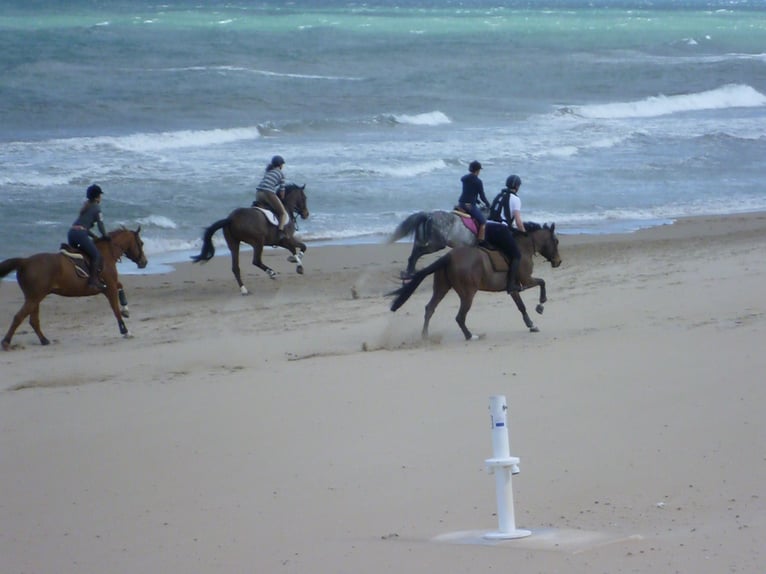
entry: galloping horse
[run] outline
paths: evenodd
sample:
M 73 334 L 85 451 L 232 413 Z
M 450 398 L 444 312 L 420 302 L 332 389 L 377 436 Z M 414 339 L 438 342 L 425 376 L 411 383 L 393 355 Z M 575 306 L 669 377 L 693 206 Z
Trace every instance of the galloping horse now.
M 270 223 L 263 211 L 256 207 L 234 209 L 226 218 L 214 223 L 206 229 L 203 235 L 203 245 L 200 254 L 191 258 L 195 263 L 208 261 L 214 256 L 215 250 L 212 240 L 213 236 L 219 229 L 223 229 L 224 237 L 231 253 L 232 263 L 232 271 L 243 295 L 250 294 L 241 279 L 239 263 L 239 252 L 240 242 L 249 243 L 253 248 L 253 264 L 266 272 L 272 279 L 276 279 L 277 273 L 262 262 L 263 245 L 279 246 L 288 249 L 293 256 L 289 259 L 297 263 L 297 273 L 303 274 L 302 257 L 307 248 L 305 244 L 295 239 L 294 234 L 297 228 L 296 215 L 306 220 L 309 216 L 304 185 L 288 184 L 285 189 L 284 205 L 291 221 L 285 226 L 283 238 L 278 238 L 278 229 L 275 223 Z
M 146 267 L 147 261 L 143 251 L 143 242 L 139 235 L 140 227 L 134 231 L 126 229 L 111 231 L 108 235 L 110 240 L 98 239 L 94 241 L 102 256 L 103 266 L 101 276 L 106 287 L 102 292 L 87 286 L 87 278 L 78 274 L 74 263 L 70 257 L 61 253 L 39 253 L 26 258 L 13 258 L 0 262 L 0 277 L 4 277 L 15 270 L 17 274 L 17 281 L 25 296 L 25 302 L 16 314 L 8 331 L 2 341 L 2 348 L 8 351 L 11 347 L 11 338 L 18 327 L 27 316 L 42 345 L 47 345 L 51 342 L 46 338 L 40 327 L 39 308 L 41 301 L 50 293 L 68 297 L 92 296 L 103 292 L 108 300 L 118 324 L 120 333 L 126 337 L 131 336 L 121 316 L 127 316 L 127 302 L 118 277 L 116 262 L 124 255 L 137 264 L 140 269 Z M 120 302 L 124 306 L 121 311 Z
M 402 274 L 402 278 L 410 278 L 415 272 L 415 266 L 418 259 L 424 255 L 436 252 L 447 247 L 476 246 L 478 242 L 476 236 L 463 222 L 463 218 L 452 211 L 437 210 L 429 212 L 422 211 L 412 214 L 399 224 L 388 240 L 390 244 L 414 233 L 414 241 L 412 251 L 406 269 Z
M 430 265 L 417 272 L 409 282 L 390 294 L 397 296 L 390 307 L 393 312 L 401 307 L 428 275 L 434 274 L 433 294 L 425 309 L 425 317 L 422 333 L 424 340 L 428 337 L 429 322 L 438 304 L 453 287 L 460 298 L 460 309 L 455 319 L 467 340 L 478 339 L 466 326 L 465 321 L 477 291 L 497 292 L 506 290 L 507 278 L 507 270 L 494 270 L 489 254 L 484 248 L 457 247 Z M 524 290 L 536 286 L 540 287 L 540 298 L 536 310 L 539 314 L 543 314 L 543 305 L 547 300 L 544 280 L 532 276 L 534 254 L 539 253 L 549 261 L 554 268 L 562 264 L 558 249 L 558 239 L 555 233 L 555 224 L 542 226 L 526 222 L 525 226 L 528 232 L 526 236 L 516 231 L 515 237 L 522 255 L 519 271 L 519 282 Z M 519 292 L 512 292 L 511 296 L 521 313 L 526 326 L 533 332 L 539 331 L 527 313 Z

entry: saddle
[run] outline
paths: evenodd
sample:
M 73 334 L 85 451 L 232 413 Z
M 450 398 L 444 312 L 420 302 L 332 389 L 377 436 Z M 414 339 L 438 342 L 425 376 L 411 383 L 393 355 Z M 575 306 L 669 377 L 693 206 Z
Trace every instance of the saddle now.
M 89 270 L 90 268 L 89 263 L 89 259 L 86 254 L 66 243 L 60 243 L 59 253 L 67 257 L 73 264 L 77 275 L 84 278 L 88 278 L 90 275 Z
M 478 227 L 476 222 L 471 215 L 458 205 L 453 208 L 452 213 L 458 216 L 461 220 L 465 227 L 469 229 L 474 235 L 478 235 Z
M 260 210 L 264 215 L 269 223 L 275 226 L 279 226 L 279 220 L 277 215 L 271 210 L 270 206 L 265 205 L 258 202 L 254 201 L 251 206 L 252 208 Z
M 489 256 L 493 271 L 498 272 L 508 272 L 510 268 L 507 256 L 501 251 L 497 249 L 484 247 L 478 247 Z

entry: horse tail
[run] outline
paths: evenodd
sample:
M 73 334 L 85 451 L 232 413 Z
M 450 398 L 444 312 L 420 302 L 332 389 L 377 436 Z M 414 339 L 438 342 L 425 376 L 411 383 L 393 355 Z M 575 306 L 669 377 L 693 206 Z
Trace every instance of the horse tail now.
M 214 223 L 206 229 L 203 235 L 203 245 L 200 254 L 190 258 L 196 263 L 202 261 L 208 261 L 214 257 L 215 249 L 212 238 L 215 233 L 229 223 L 229 219 L 225 218 Z
M 425 234 L 424 225 L 426 225 L 430 219 L 430 214 L 421 211 L 408 216 L 404 221 L 399 224 L 393 233 L 388 239 L 388 243 L 393 243 L 401 239 L 414 233 L 416 234 L 416 240 L 421 240 Z
M 23 258 L 12 258 L 0 262 L 0 278 L 4 277 L 10 273 L 18 269 L 24 261 Z
M 451 258 L 451 252 L 444 255 L 430 265 L 415 273 L 408 282 L 398 289 L 392 292 L 387 294 L 387 296 L 397 296 L 391 305 L 391 311 L 397 311 L 410 297 L 423 281 L 426 277 L 447 266 L 450 262 Z

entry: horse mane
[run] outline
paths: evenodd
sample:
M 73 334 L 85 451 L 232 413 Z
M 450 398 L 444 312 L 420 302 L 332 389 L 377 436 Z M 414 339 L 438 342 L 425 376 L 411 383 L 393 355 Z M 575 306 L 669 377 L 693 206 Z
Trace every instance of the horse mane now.
M 536 222 L 532 221 L 524 221 L 524 226 L 527 231 L 528 232 L 532 232 L 540 230 L 543 226 L 540 224 Z

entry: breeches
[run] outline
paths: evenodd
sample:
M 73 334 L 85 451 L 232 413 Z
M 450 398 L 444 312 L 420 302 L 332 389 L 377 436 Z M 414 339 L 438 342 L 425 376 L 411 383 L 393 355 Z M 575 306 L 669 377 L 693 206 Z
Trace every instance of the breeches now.
M 80 229 L 70 229 L 67 238 L 69 244 L 74 247 L 86 253 L 90 257 L 92 268 L 96 269 L 100 268 L 101 262 L 101 255 L 87 231 Z
M 489 224 L 486 229 L 486 240 L 497 247 L 511 259 L 520 259 L 521 255 L 520 251 L 510 229 L 501 224 Z
M 282 230 L 289 220 L 287 212 L 279 197 L 274 193 L 260 190 L 256 190 L 256 200 L 265 203 L 270 206 L 275 213 L 279 218 L 280 222 L 279 229 Z
M 464 209 L 481 225 L 485 225 L 487 221 L 483 213 L 480 209 L 477 204 L 463 204 Z

